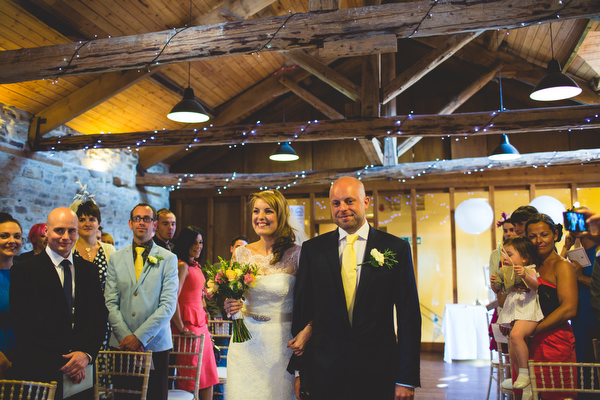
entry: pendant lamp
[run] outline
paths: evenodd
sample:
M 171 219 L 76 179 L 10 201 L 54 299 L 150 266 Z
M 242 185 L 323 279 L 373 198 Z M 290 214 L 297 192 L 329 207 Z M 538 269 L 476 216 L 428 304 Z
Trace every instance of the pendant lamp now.
M 502 134 L 503 138 L 499 146 L 495 148 L 491 155 L 490 154 L 489 159 L 496 161 L 504 161 L 517 159 L 521 156 L 518 150 L 514 146 L 510 144 L 509 140 L 506 134 Z
M 289 143 L 285 142 L 286 143 L 281 143 L 275 152 L 268 157 L 274 161 L 294 161 L 299 159 L 299 157 Z
M 210 117 L 202 105 L 195 98 L 193 89 L 190 86 L 190 63 L 188 63 L 188 86 L 184 91 L 183 99 L 173 107 L 167 116 L 171 120 L 184 123 L 200 123 L 208 121 Z
M 559 62 L 554 58 L 552 34 L 552 24 L 550 24 L 550 36 L 551 42 L 552 58 L 548 64 L 547 73 L 530 94 L 530 98 L 537 101 L 553 101 L 566 99 L 574 97 L 580 94 L 582 90 L 573 79 L 563 73 Z

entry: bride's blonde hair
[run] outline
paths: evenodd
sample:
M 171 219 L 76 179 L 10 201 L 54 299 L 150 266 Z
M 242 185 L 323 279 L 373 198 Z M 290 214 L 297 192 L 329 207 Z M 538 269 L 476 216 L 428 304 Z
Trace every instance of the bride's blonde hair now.
M 252 210 L 257 199 L 261 199 L 266 203 L 274 210 L 277 216 L 277 227 L 274 233 L 276 239 L 273 246 L 273 258 L 270 264 L 274 264 L 280 261 L 285 251 L 286 250 L 294 245 L 295 238 L 295 234 L 289 222 L 290 212 L 289 206 L 284 196 L 278 190 L 267 190 L 251 194 L 249 200 L 249 205 Z

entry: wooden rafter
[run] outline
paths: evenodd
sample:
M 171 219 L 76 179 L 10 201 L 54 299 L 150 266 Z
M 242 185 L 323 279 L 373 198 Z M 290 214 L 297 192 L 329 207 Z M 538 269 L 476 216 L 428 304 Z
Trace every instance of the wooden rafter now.
M 562 19 L 594 17 L 600 15 L 600 3 L 596 0 L 572 0 L 563 4 L 554 0 L 493 0 L 486 2 L 484 7 L 479 1 L 468 3 L 438 2 L 431 11 L 435 14 L 435 18 L 426 18 L 430 6 L 429 2 L 413 2 L 388 4 L 377 6 L 256 19 L 193 27 L 178 32 L 176 38 L 173 30 L 129 36 L 94 40 L 88 43 L 75 43 L 0 52 L 0 83 L 10 83 L 83 74 L 103 73 L 117 70 L 145 68 L 157 62 L 164 64 L 197 60 L 259 51 L 278 51 L 321 47 L 325 41 L 359 35 L 395 34 L 398 38 L 439 35 L 502 28 L 513 28 L 529 24 L 554 20 L 559 12 Z M 270 36 L 285 24 L 287 29 L 275 36 Z M 159 59 L 155 57 L 164 47 Z
M 301 124 L 292 122 L 276 124 L 221 126 L 197 130 L 190 129 L 182 130 L 137 132 L 116 134 L 85 135 L 45 138 L 40 140 L 35 150 L 47 150 L 60 151 L 86 148 L 128 148 L 179 145 L 204 146 L 249 143 L 271 143 L 290 140 L 301 141 L 357 139 L 395 135 L 399 137 L 421 136 L 425 137 L 454 136 L 474 136 L 505 133 L 510 134 L 553 131 L 574 129 L 583 130 L 600 128 L 600 105 L 588 105 L 584 106 L 561 107 L 494 112 L 483 112 L 443 115 L 407 115 L 381 118 L 367 118 L 310 122 Z
M 357 170 L 302 171 L 262 174 L 195 174 L 147 174 L 137 177 L 135 184 L 145 186 L 162 186 L 187 189 L 213 189 L 218 188 L 237 189 L 265 187 L 275 187 L 286 188 L 297 184 L 302 186 L 313 185 L 326 185 L 342 176 L 359 175 L 363 181 L 382 180 L 405 181 L 410 183 L 414 178 L 428 176 L 433 177 L 438 176 L 442 186 L 446 180 L 444 176 L 454 173 L 477 173 L 485 170 L 487 174 L 499 170 L 506 172 L 514 168 L 535 167 L 545 165 L 564 165 L 586 163 L 586 167 L 594 170 L 581 175 L 581 167 L 579 167 L 579 182 L 597 182 L 597 172 L 600 166 L 600 149 L 561 152 L 552 152 L 524 154 L 520 159 L 508 162 L 491 162 L 488 157 L 454 160 L 443 160 L 435 162 L 406 163 L 388 167 L 375 167 Z M 530 176 L 527 183 L 535 183 L 536 179 L 542 183 L 549 183 L 544 175 L 538 175 L 534 177 Z M 505 179 L 502 183 L 506 183 L 506 176 L 497 176 L 497 179 Z M 594 163 L 590 164 L 591 159 Z

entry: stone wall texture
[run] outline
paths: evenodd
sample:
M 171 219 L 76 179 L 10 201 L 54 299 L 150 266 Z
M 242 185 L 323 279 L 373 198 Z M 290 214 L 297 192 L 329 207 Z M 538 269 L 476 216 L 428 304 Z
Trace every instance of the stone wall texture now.
M 169 208 L 169 193 L 167 189 L 154 187 L 139 187 L 135 186 L 138 157 L 136 151 L 103 149 L 57 152 L 30 152 L 26 145 L 30 114 L 0 104 L 0 211 L 7 212 L 19 221 L 23 228 L 24 238 L 23 252 L 31 250 L 31 245 L 26 238 L 31 226 L 37 223 L 46 221 L 47 214 L 56 207 L 69 206 L 77 195 L 85 191 L 92 195 L 100 209 L 102 218 L 101 224 L 104 230 L 113 236 L 117 250 L 132 242 L 132 233 L 128 225 L 129 213 L 132 207 L 141 202 L 148 202 L 158 209 L 165 207 Z M 90 168 L 92 160 L 102 160 L 108 163 L 108 169 L 101 172 Z M 66 127 L 62 127 L 50 133 L 51 136 L 78 134 Z M 168 169 L 163 163 L 148 169 L 148 172 L 168 173 Z

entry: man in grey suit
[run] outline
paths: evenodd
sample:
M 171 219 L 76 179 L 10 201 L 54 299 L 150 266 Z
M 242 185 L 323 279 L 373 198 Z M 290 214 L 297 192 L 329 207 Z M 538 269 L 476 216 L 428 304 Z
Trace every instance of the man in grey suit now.
M 370 201 L 360 180 L 350 177 L 343 177 L 334 182 L 330 190 L 331 217 L 339 228 L 303 243 L 295 289 L 292 337 L 308 326 L 312 326 L 312 337 L 304 349 L 292 340 L 290 346 L 296 356 L 290 363 L 290 371 L 299 371 L 300 382 L 296 381 L 296 393 L 304 399 L 329 400 L 413 400 L 414 388 L 420 385 L 420 351 L 421 317 L 410 247 L 406 241 L 369 226 L 365 213 Z M 376 260 L 382 254 L 387 254 L 387 260 Z M 396 259 L 395 263 L 390 260 L 390 254 Z M 397 332 L 393 329 L 396 320 Z
M 177 259 L 174 254 L 155 244 L 152 239 L 157 225 L 155 208 L 146 203 L 140 203 L 134 207 L 130 214 L 129 225 L 133 232 L 134 236 L 132 245 L 114 253 L 108 263 L 105 294 L 106 306 L 109 311 L 109 321 L 113 329 L 109 344 L 113 348 L 129 351 L 144 351 L 151 350 L 154 368 L 150 373 L 150 381 L 148 389 L 148 400 L 166 400 L 168 395 L 168 361 L 172 343 L 170 320 L 175 311 L 177 299 L 178 281 Z

